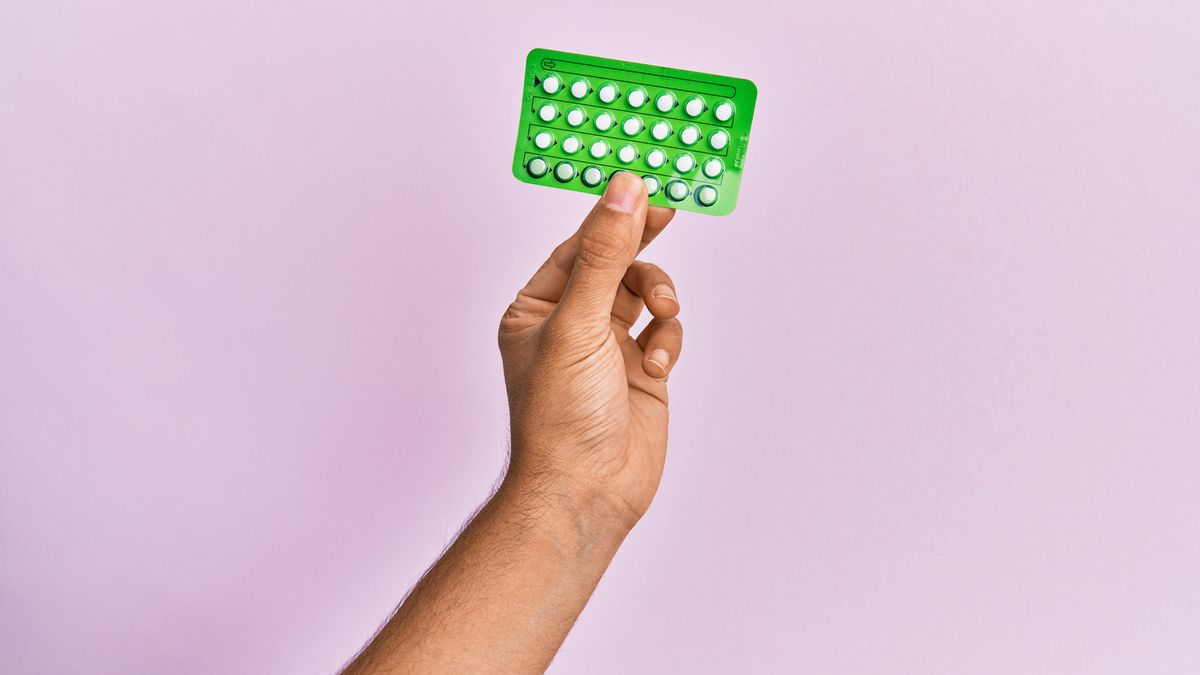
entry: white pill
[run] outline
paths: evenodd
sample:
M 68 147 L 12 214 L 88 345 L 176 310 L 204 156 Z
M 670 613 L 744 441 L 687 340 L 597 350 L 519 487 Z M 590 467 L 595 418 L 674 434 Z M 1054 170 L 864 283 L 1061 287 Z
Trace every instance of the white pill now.
M 728 144 L 729 137 L 727 132 L 723 130 L 718 130 L 709 135 L 709 143 L 712 148 L 716 150 L 723 150 Z
M 717 201 L 718 195 L 716 188 L 706 185 L 698 189 L 696 193 L 696 198 L 699 203 L 704 206 L 711 206 Z
M 657 193 L 661 187 L 657 178 L 651 175 L 642 176 L 649 195 L 653 195 Z
M 659 111 L 665 113 L 671 111 L 675 103 L 674 95 L 670 92 L 664 92 L 657 97 L 655 105 Z
M 616 86 L 612 84 L 606 84 L 600 88 L 598 94 L 601 101 L 605 103 L 611 103 L 615 101 L 619 92 Z
M 544 159 L 540 158 L 535 158 L 528 163 L 527 169 L 530 174 L 535 177 L 540 177 L 545 175 L 549 169 L 547 162 Z
M 652 150 L 648 153 L 646 158 L 647 164 L 653 168 L 659 168 L 665 165 L 667 161 L 667 157 L 664 151 L 656 148 Z
M 632 162 L 637 159 L 638 153 L 635 147 L 631 145 L 625 145 L 618 149 L 617 156 L 619 161 L 627 164 Z
M 599 185 L 602 181 L 604 176 L 602 170 L 594 166 L 586 167 L 581 174 L 581 181 L 587 186 L 592 187 Z
M 570 87 L 570 93 L 574 98 L 581 99 L 587 95 L 589 88 L 588 83 L 584 80 L 575 80 Z
M 562 182 L 566 182 L 572 179 L 575 175 L 575 166 L 569 162 L 560 162 L 555 167 L 554 172 L 556 179 Z
M 561 85 L 561 81 L 557 75 L 551 74 L 542 81 L 542 87 L 545 93 L 553 95 L 558 91 Z
M 554 143 L 553 135 L 545 131 L 541 131 L 536 134 L 533 140 L 536 147 L 543 149 L 549 148 Z
M 630 106 L 635 108 L 639 108 L 645 104 L 647 100 L 647 96 L 646 91 L 640 88 L 633 89 L 627 95 L 627 100 Z
M 700 136 L 699 128 L 690 125 L 683 128 L 680 132 L 680 141 L 686 145 L 693 145 L 699 140 Z
M 716 106 L 714 113 L 717 119 L 722 122 L 729 121 L 733 115 L 733 107 L 731 103 L 727 101 L 724 101 Z
M 625 119 L 622 126 L 624 133 L 631 136 L 638 134 L 642 129 L 642 121 L 637 117 L 630 117 Z
M 685 114 L 691 117 L 696 117 L 703 113 L 705 107 L 703 97 L 696 96 L 687 100 L 684 107 Z
M 600 140 L 593 143 L 589 149 L 589 153 L 593 158 L 600 159 L 604 158 L 608 153 L 609 150 L 608 145 L 605 141 Z
M 596 116 L 594 124 L 596 128 L 602 132 L 610 130 L 615 125 L 615 118 L 610 113 L 604 112 Z
M 659 121 L 654 123 L 651 128 L 651 136 L 655 139 L 661 141 L 665 140 L 670 137 L 672 131 L 671 126 L 667 121 Z
M 675 159 L 674 166 L 677 172 L 682 173 L 687 173 L 691 171 L 695 168 L 695 159 L 691 154 L 685 153 L 680 155 Z
M 538 114 L 540 119 L 545 122 L 553 121 L 557 115 L 557 111 L 554 105 L 550 104 L 544 104 L 539 110 Z
M 566 116 L 566 122 L 571 126 L 577 127 L 583 124 L 586 119 L 584 111 L 578 108 L 574 108 L 569 110 Z
M 687 197 L 689 192 L 687 185 L 681 181 L 673 181 L 668 183 L 666 189 L 668 197 L 675 201 L 681 201 Z
M 564 138 L 561 144 L 563 151 L 569 154 L 573 154 L 577 152 L 581 149 L 582 143 L 578 137 L 573 135 Z
M 711 158 L 704 163 L 702 170 L 705 176 L 709 178 L 717 178 L 723 173 L 724 169 L 722 161 L 716 158 Z

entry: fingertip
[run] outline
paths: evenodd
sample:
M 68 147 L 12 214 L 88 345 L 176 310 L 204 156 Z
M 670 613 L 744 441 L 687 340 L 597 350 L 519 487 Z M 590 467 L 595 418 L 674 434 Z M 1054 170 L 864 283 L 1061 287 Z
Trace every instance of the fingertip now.
M 647 198 L 644 182 L 632 174 L 626 171 L 618 171 L 611 176 L 601 201 L 610 208 L 628 213 L 632 213 L 637 210 L 641 202 L 645 202 Z
M 643 370 L 652 377 L 658 378 L 662 378 L 667 375 L 670 362 L 670 355 L 665 349 L 657 348 L 647 353 L 643 361 Z
M 652 289 L 651 294 L 652 297 L 671 301 L 676 304 L 678 304 L 678 300 L 673 287 L 669 284 L 664 282 L 658 284 Z
M 643 245 L 648 244 L 658 234 L 664 230 L 671 221 L 676 213 L 676 209 L 656 206 L 649 206 L 647 212 L 646 226 L 644 236 Z
M 652 289 L 650 295 L 645 299 L 647 307 L 656 318 L 671 318 L 677 315 L 680 309 L 680 304 L 674 290 L 670 284 L 664 282 L 657 285 Z
M 668 207 L 654 206 L 649 206 L 648 211 L 648 215 L 664 226 L 673 218 L 676 213 L 676 209 Z

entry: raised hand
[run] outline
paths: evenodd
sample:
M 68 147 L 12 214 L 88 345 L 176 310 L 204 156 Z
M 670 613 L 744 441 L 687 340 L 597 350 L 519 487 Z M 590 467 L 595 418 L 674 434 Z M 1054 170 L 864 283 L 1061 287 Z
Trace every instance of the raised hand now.
M 538 673 L 546 669 L 628 532 L 648 508 L 661 478 L 667 442 L 667 378 L 680 353 L 682 332 L 676 316 L 680 308 L 671 279 L 657 267 L 633 259 L 672 219 L 673 210 L 648 207 L 645 184 L 630 173 L 618 173 L 577 232 L 560 245 L 520 292 L 501 320 L 499 338 L 510 404 L 512 444 L 510 465 L 500 488 L 417 585 L 372 642 L 348 666 L 346 674 L 427 672 Z M 645 305 L 655 317 L 635 341 L 628 333 Z
M 631 173 L 615 173 L 605 193 L 575 233 L 559 245 L 521 291 L 501 319 L 499 336 L 511 413 L 512 450 L 509 480 L 570 497 L 576 492 L 608 498 L 622 516 L 634 522 L 646 512 L 660 481 L 665 457 L 668 419 L 667 378 L 679 357 L 682 336 L 677 295 L 671 278 L 654 264 L 634 260 L 636 255 L 667 226 L 675 210 L 648 206 L 645 184 Z M 628 332 L 646 306 L 654 317 L 636 339 Z

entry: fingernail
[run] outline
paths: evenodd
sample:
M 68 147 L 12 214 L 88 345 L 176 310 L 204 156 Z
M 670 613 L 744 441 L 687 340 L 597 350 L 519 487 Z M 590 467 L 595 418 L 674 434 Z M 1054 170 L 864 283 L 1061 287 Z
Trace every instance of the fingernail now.
M 663 298 L 678 302 L 674 291 L 671 286 L 665 283 L 658 284 L 660 285 L 655 286 L 651 293 L 652 297 Z
M 644 186 L 642 181 L 629 172 L 622 171 L 612 175 L 603 197 L 603 202 L 611 208 L 630 213 L 634 211 Z
M 670 359 L 668 352 L 665 350 L 660 348 L 652 351 L 648 356 L 648 360 L 654 363 L 662 368 L 665 373 Z

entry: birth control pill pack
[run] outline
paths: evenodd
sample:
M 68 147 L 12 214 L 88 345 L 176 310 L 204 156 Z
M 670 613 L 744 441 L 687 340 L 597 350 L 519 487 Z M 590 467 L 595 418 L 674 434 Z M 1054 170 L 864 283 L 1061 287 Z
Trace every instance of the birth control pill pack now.
M 513 174 L 524 182 L 594 194 L 602 194 L 611 175 L 622 170 L 640 176 L 648 187 L 650 204 L 716 215 L 729 214 L 736 206 L 757 93 L 756 85 L 748 80 L 535 48 L 527 56 L 521 116 L 513 162 Z

